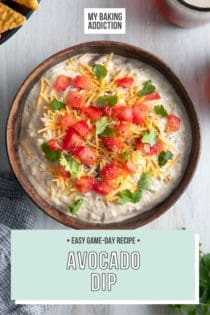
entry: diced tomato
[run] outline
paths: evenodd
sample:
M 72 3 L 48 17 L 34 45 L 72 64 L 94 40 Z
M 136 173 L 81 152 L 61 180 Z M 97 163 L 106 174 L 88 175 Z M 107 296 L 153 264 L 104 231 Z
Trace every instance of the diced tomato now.
M 144 97 L 144 101 L 150 101 L 157 100 L 161 98 L 160 94 L 158 92 L 154 92 L 154 93 L 149 94 Z
M 131 136 L 130 124 L 126 122 L 120 122 L 118 126 L 117 127 L 117 131 L 119 135 L 125 138 L 129 138 L 130 134 Z
M 103 116 L 104 112 L 103 114 L 103 109 L 101 109 L 95 106 L 86 106 L 88 107 L 84 107 L 84 110 L 86 114 L 87 114 L 89 118 L 95 121 L 96 120 L 100 119 Z
M 59 176 L 65 178 L 70 178 L 71 176 L 70 172 L 65 170 L 66 169 L 62 166 L 59 166 L 57 170 Z
M 52 139 L 48 141 L 49 148 L 52 150 L 62 150 L 63 148 L 58 142 L 56 139 Z
M 162 152 L 160 151 L 163 151 L 163 144 L 161 140 L 159 139 L 158 138 L 157 143 L 156 145 L 151 147 L 150 150 L 150 155 L 158 155 Z
M 125 108 L 125 105 L 120 104 L 116 104 L 113 108 L 112 110 L 112 114 L 115 114 L 113 115 L 118 116 L 118 114 L 119 114 L 121 110 Z
M 138 150 L 142 152 L 143 154 L 148 155 L 150 154 L 150 150 L 151 146 L 149 144 L 145 143 L 144 143 L 140 140 L 138 140 L 136 145 Z
M 110 106 L 108 105 L 104 107 L 103 110 L 103 115 L 108 117 L 112 117 L 113 113 L 113 108 Z M 115 108 L 117 105 L 114 107 Z
M 70 86 L 72 81 L 71 77 L 69 77 L 64 75 L 60 75 L 56 80 L 53 86 L 53 87 L 57 92 L 61 93 L 65 92 L 66 89 Z
M 163 144 L 161 140 L 159 139 L 157 140 L 157 144 L 153 146 L 148 145 L 150 144 L 144 143 L 142 142 L 140 138 L 137 142 L 137 149 L 141 151 L 144 155 L 159 155 L 162 150 L 163 152 Z
M 63 141 L 63 146 L 64 150 L 73 151 L 75 150 L 75 148 L 79 147 L 85 144 L 83 140 L 77 132 L 71 128 L 70 127 L 66 134 Z
M 132 108 L 125 106 L 122 105 L 122 106 L 117 107 L 114 111 L 115 114 L 120 121 L 124 121 L 131 122 L 133 121 L 133 113 Z
M 88 192 L 93 191 L 96 185 L 96 181 L 94 177 L 92 176 L 83 176 L 85 177 L 81 177 L 81 178 L 76 180 L 76 187 L 79 191 L 84 193 Z
M 92 130 L 92 126 L 91 126 L 84 120 L 82 120 L 78 122 L 72 127 L 80 136 L 85 137 L 86 137 L 91 130 Z
M 89 166 L 95 164 L 97 161 L 97 156 L 95 150 L 87 146 L 80 146 L 74 150 L 73 154 L 77 157 L 85 164 Z
M 84 96 L 79 93 L 75 91 L 74 91 L 70 93 L 68 101 L 68 106 L 71 108 L 80 108 L 80 109 L 84 106 L 85 102 Z
M 126 173 L 131 174 L 136 172 L 137 171 L 137 167 L 136 164 L 131 161 L 129 161 L 123 165 L 123 169 Z
M 133 108 L 133 122 L 137 124 L 142 125 L 144 124 L 146 119 L 146 115 L 148 114 L 149 110 L 148 106 L 146 104 L 142 103 L 138 104 L 136 104 Z
M 62 127 L 65 129 L 67 129 L 73 125 L 74 125 L 76 121 L 75 120 L 71 115 L 66 115 L 62 117 L 60 122 Z
M 172 114 L 168 116 L 167 119 L 167 131 L 170 132 L 175 132 L 179 130 L 181 125 L 181 119 L 175 115 Z
M 103 179 L 98 182 L 97 183 L 95 187 L 95 191 L 100 194 L 105 195 L 106 195 L 112 191 L 114 188 L 115 190 L 116 185 L 115 181 L 111 180 Z
M 90 77 L 82 76 L 78 75 L 74 80 L 74 86 L 77 88 L 87 90 L 91 90 L 94 86 L 92 79 Z
M 129 87 L 133 84 L 134 80 L 134 78 L 132 77 L 122 77 L 124 78 L 120 78 L 116 80 L 116 83 L 121 86 L 124 87 Z
M 122 176 L 122 168 L 118 166 L 115 162 L 111 162 L 105 166 L 101 172 L 102 177 L 103 177 L 107 179 L 114 179 L 120 176 L 121 174 Z
M 103 140 L 103 143 L 107 146 L 109 150 L 113 151 L 118 152 L 123 148 L 124 144 L 121 138 L 117 136 L 113 137 L 103 137 L 102 142 Z

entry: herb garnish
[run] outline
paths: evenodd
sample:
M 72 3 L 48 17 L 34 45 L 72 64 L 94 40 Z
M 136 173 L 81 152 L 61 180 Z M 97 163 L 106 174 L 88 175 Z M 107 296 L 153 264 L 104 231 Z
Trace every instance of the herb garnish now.
M 127 151 L 123 152 L 122 156 L 124 157 L 127 162 L 128 160 L 131 156 L 131 152 Z
M 140 201 L 142 197 L 142 193 L 141 190 L 138 190 L 134 192 L 131 192 L 131 191 L 127 189 L 120 192 L 118 202 L 119 204 L 123 205 L 129 202 L 136 203 Z
M 105 105 L 109 105 L 113 107 L 114 106 L 117 104 L 118 100 L 118 96 L 114 94 L 115 95 L 108 95 L 100 96 L 96 101 L 96 105 L 97 103 L 98 107 L 104 107 Z
M 53 99 L 50 104 L 53 109 L 57 110 L 61 110 L 65 108 L 66 108 L 66 104 L 55 99 Z
M 69 208 L 72 214 L 76 214 L 76 213 L 80 208 L 83 203 L 84 203 L 84 199 L 82 198 L 81 198 L 77 200 L 74 204 L 69 206 Z
M 166 110 L 163 106 L 164 105 L 156 105 L 154 108 L 155 113 L 158 115 L 162 116 L 163 117 L 167 117 L 168 115 L 167 111 Z
M 93 70 L 95 75 L 97 79 L 102 79 L 106 77 L 107 73 L 107 69 L 105 68 L 106 67 L 100 64 L 97 64 L 95 65 Z
M 50 162 L 55 162 L 59 160 L 61 155 L 61 152 L 58 150 L 51 150 L 47 142 L 45 142 L 41 144 L 41 149 L 45 155 L 45 158 Z
M 156 131 L 154 130 L 150 131 L 149 133 L 145 133 L 141 140 L 144 143 L 150 144 L 150 146 L 153 146 L 157 144 L 157 142 L 158 136 Z
M 109 127 L 104 128 L 106 129 L 101 133 L 101 136 L 105 136 L 114 137 L 116 135 L 116 131 L 113 129 Z
M 97 120 L 95 125 L 96 127 L 96 131 L 97 135 L 98 135 L 102 134 L 105 130 L 109 123 L 109 121 L 107 117 L 103 116 L 103 117 L 98 120 Z
M 169 151 L 163 151 L 159 154 L 158 159 L 158 163 L 160 167 L 164 166 L 168 161 L 168 160 L 172 160 L 173 158 L 173 154 Z
M 199 283 L 200 291 L 199 289 L 200 295 L 200 304 L 198 305 L 172 305 L 172 308 L 176 310 L 177 314 L 188 315 L 194 315 L 201 314 L 199 315 L 205 314 L 206 315 L 210 314 L 210 254 L 206 254 L 201 256 L 200 261 L 200 279 Z
M 80 170 L 80 163 L 79 163 L 74 159 L 73 158 L 70 154 L 62 154 L 60 157 L 60 163 L 65 169 L 67 171 L 71 173 L 72 178 L 77 178 L 79 174 Z
M 145 172 L 143 173 L 142 174 L 140 180 L 138 182 L 138 186 L 139 186 L 141 190 L 149 190 L 151 189 L 152 177 L 150 172 Z
M 143 84 L 143 88 L 139 91 L 137 95 L 140 96 L 145 96 L 152 93 L 156 90 L 155 86 L 153 85 L 151 80 L 147 80 L 149 81 L 145 81 Z

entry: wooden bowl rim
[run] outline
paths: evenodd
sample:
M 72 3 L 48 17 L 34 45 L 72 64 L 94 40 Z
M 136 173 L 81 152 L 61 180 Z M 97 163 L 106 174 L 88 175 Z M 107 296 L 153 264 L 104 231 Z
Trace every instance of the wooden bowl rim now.
M 186 189 L 190 182 L 194 174 L 197 167 L 200 154 L 200 147 L 201 141 L 200 128 L 198 118 L 192 102 L 186 90 L 178 78 L 169 67 L 162 60 L 150 53 L 138 47 L 121 42 L 107 41 L 94 41 L 90 42 L 85 42 L 68 48 L 58 52 L 45 60 L 32 71 L 20 87 L 12 103 L 7 123 L 6 138 L 7 152 L 11 167 L 17 179 L 33 202 L 42 210 L 51 217 L 67 226 L 78 229 L 134 229 L 151 222 L 167 211 L 180 197 Z M 99 223 L 83 221 L 78 218 L 72 216 L 68 216 L 46 202 L 36 191 L 30 183 L 21 167 L 15 141 L 16 135 L 14 131 L 17 122 L 21 115 L 19 111 L 24 98 L 27 98 L 32 83 L 40 78 L 42 74 L 54 65 L 74 55 L 79 54 L 85 50 L 88 52 L 98 51 L 103 52 L 119 51 L 118 55 L 129 55 L 129 58 L 133 58 L 147 63 L 157 69 L 172 85 L 181 99 L 187 112 L 191 124 L 192 140 L 193 145 L 191 149 L 190 156 L 183 176 L 180 182 L 165 200 L 151 209 L 125 220 L 119 222 L 103 223 Z

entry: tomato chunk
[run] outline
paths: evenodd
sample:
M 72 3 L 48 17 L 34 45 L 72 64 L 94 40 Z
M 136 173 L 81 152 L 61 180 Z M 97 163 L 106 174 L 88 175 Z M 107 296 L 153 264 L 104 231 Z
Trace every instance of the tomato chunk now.
M 67 105 L 71 108 L 80 108 L 80 109 L 85 105 L 85 101 L 84 96 L 77 92 L 73 91 L 74 92 L 71 92 L 68 100 L 68 104 Z
M 63 146 L 64 150 L 73 151 L 75 150 L 75 148 L 79 147 L 85 144 L 84 143 L 83 139 L 80 136 L 74 129 L 70 128 L 69 129 L 66 134 L 63 141 Z
M 101 172 L 102 177 L 106 178 L 107 179 L 114 179 L 122 175 L 122 168 L 118 166 L 115 162 L 111 162 L 105 166 Z
M 150 155 L 158 155 L 162 152 L 160 151 L 163 151 L 163 144 L 161 140 L 159 139 L 158 138 L 157 143 L 156 145 L 151 147 L 150 150 Z
M 146 154 L 144 155 L 148 155 L 150 154 L 150 150 L 151 146 L 148 144 L 144 143 L 140 140 L 138 140 L 136 145 L 138 150 L 142 152 L 140 153 Z
M 75 120 L 71 115 L 66 115 L 62 117 L 60 122 L 62 127 L 65 129 L 67 129 L 73 125 L 74 125 L 76 121 Z
M 97 155 L 95 151 L 91 148 L 87 146 L 80 146 L 74 150 L 73 154 L 77 157 L 85 164 L 89 166 L 90 166 L 96 163 L 97 159 Z
M 52 139 L 48 141 L 49 148 L 52 150 L 62 150 L 63 148 L 58 142 L 56 139 Z
M 53 86 L 53 87 L 57 92 L 61 93 L 65 92 L 66 89 L 70 86 L 72 81 L 71 77 L 69 77 L 64 75 L 60 75 L 56 80 Z
M 133 84 L 134 80 L 134 78 L 132 77 L 122 77 L 124 78 L 120 78 L 116 80 L 116 83 L 121 86 L 124 87 L 129 87 Z
M 133 113 L 132 108 L 125 106 L 122 105 L 122 106 L 117 107 L 114 111 L 115 114 L 120 121 L 132 122 L 133 120 Z
M 149 94 L 144 97 L 144 101 L 150 101 L 157 100 L 161 98 L 160 94 L 157 92 L 152 92 L 154 93 Z
M 118 152 L 122 149 L 124 145 L 122 139 L 120 137 L 116 136 L 114 137 L 103 137 L 102 142 L 103 140 L 103 143 L 107 146 L 109 150 L 113 151 Z
M 148 106 L 146 104 L 142 103 L 138 104 L 136 104 L 133 108 L 133 122 L 137 124 L 142 125 L 144 124 L 146 119 L 146 115 L 148 114 L 149 110 Z
M 131 161 L 129 161 L 123 165 L 123 170 L 128 174 L 132 174 L 136 172 L 137 171 L 137 167 L 136 164 Z
M 57 170 L 58 174 L 58 176 L 65 178 L 71 178 L 71 175 L 69 171 L 66 171 L 64 167 L 63 166 L 59 166 Z
M 111 180 L 103 179 L 101 181 L 97 182 L 96 186 L 95 187 L 95 191 L 100 194 L 105 195 L 106 195 L 112 191 L 114 188 L 115 190 L 116 185 L 115 181 Z
M 95 106 L 87 106 L 89 107 L 85 107 L 84 110 L 88 117 L 91 119 L 95 121 L 99 119 L 103 116 L 104 112 L 103 114 L 103 109 L 98 108 Z
M 103 109 L 103 115 L 111 118 L 113 114 L 113 108 L 108 105 L 106 105 Z M 115 108 L 117 105 L 114 107 Z
M 181 119 L 177 116 L 172 114 L 168 116 L 167 119 L 167 131 L 170 132 L 175 132 L 179 130 L 181 126 Z
M 92 130 L 92 127 L 84 120 L 82 120 L 78 122 L 73 126 L 73 128 L 80 136 L 85 137 L 89 134 L 88 133 Z
M 87 90 L 91 90 L 94 86 L 92 79 L 90 77 L 82 76 L 78 75 L 74 80 L 74 86 L 77 88 Z
M 150 144 L 144 143 L 142 142 L 140 138 L 137 142 L 137 149 L 141 151 L 144 155 L 159 155 L 162 150 L 163 152 L 163 144 L 161 140 L 159 139 L 157 140 L 157 144 L 153 146 L 148 145 Z
M 96 183 L 96 181 L 94 177 L 92 176 L 83 176 L 85 177 L 81 177 L 81 178 L 76 180 L 76 187 L 79 191 L 84 193 L 89 192 L 94 190 Z
M 129 138 L 129 137 L 131 134 L 130 124 L 126 122 L 120 122 L 118 126 L 117 127 L 117 131 L 120 137 L 121 136 L 125 138 Z

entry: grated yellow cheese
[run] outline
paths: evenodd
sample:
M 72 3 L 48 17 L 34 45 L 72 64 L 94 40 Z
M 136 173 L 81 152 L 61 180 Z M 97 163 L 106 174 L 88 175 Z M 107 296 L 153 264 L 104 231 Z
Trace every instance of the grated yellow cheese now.
M 132 151 L 138 138 L 142 135 L 142 131 L 147 131 L 156 130 L 165 148 L 173 150 L 173 146 L 165 136 L 161 126 L 158 123 L 156 116 L 150 112 L 147 116 L 145 125 L 141 126 L 133 124 L 130 125 L 131 134 L 128 140 L 124 140 L 124 151 L 131 152 L 131 156 L 129 160 L 138 165 L 138 174 L 145 172 L 151 172 L 152 176 L 162 178 L 165 184 L 169 182 L 166 172 L 169 169 L 179 160 L 179 156 L 168 162 L 167 167 L 163 169 L 159 167 L 158 163 L 157 156 L 145 156 L 139 151 Z M 144 98 L 137 95 L 142 84 L 125 89 L 123 89 L 117 85 L 116 80 L 121 77 L 127 77 L 133 75 L 132 71 L 126 72 L 121 70 L 113 74 L 111 78 L 105 78 L 101 80 L 96 80 L 93 69 L 87 63 L 83 62 L 81 55 L 79 66 L 72 60 L 67 61 L 68 67 L 85 76 L 91 77 L 94 85 L 93 90 L 81 92 L 85 99 L 85 105 L 87 106 L 94 103 L 99 97 L 107 93 L 113 94 L 114 93 L 118 95 L 119 99 L 123 98 L 127 106 L 133 107 L 138 102 L 144 102 Z M 53 98 L 67 103 L 68 91 L 65 92 L 62 97 L 58 95 L 47 78 L 41 78 L 40 83 L 40 91 L 36 109 L 38 113 L 42 107 L 43 112 L 43 127 L 36 133 L 41 134 L 46 133 L 54 139 L 61 139 L 65 136 L 66 131 L 62 126 L 60 121 L 63 116 L 68 115 L 72 116 L 77 121 L 83 119 L 90 123 L 84 112 L 67 107 L 59 111 L 53 111 L 49 105 Z M 93 175 L 97 168 L 101 170 L 111 161 L 115 161 L 120 165 L 125 162 L 123 155 L 109 150 L 106 146 L 102 145 L 102 141 L 94 129 L 89 135 L 85 144 L 94 149 L 98 157 L 98 164 L 92 166 L 87 169 L 82 165 L 78 178 L 88 175 Z M 117 180 L 116 189 L 106 196 L 106 202 L 112 202 L 117 200 L 117 196 L 122 190 L 127 189 L 135 191 L 137 187 L 136 181 L 129 176 L 120 176 Z M 65 178 L 58 176 L 56 168 L 48 169 L 45 170 L 53 175 L 52 183 L 53 181 L 62 193 L 71 195 L 76 194 L 77 190 L 74 186 L 74 181 L 70 178 Z M 108 70 L 114 53 L 110 53 L 104 65 Z M 114 128 L 118 125 L 118 121 L 114 120 L 110 123 L 110 127 Z M 50 185 L 52 199 L 55 193 L 53 185 Z M 153 101 L 148 101 L 148 106 L 153 105 Z M 27 154 L 30 156 L 30 152 Z

